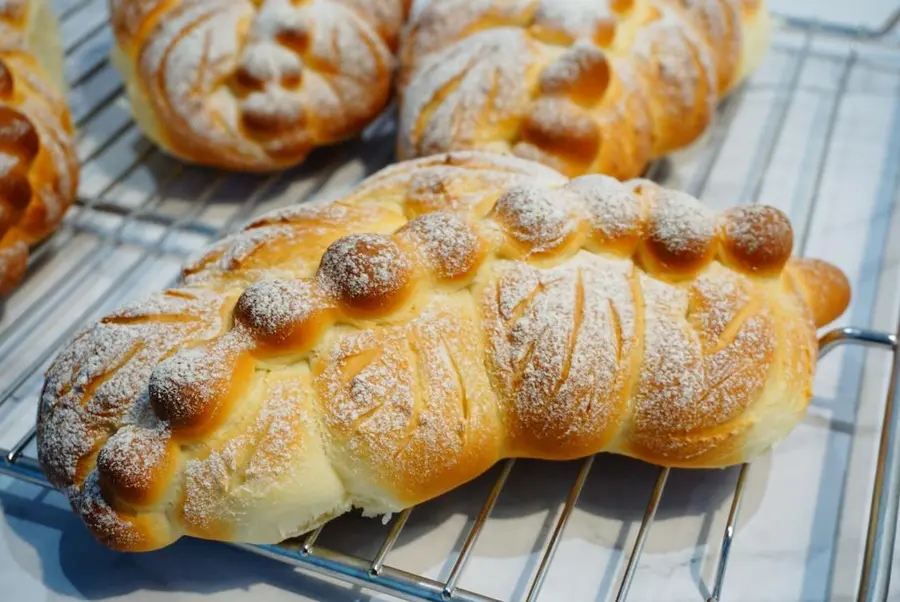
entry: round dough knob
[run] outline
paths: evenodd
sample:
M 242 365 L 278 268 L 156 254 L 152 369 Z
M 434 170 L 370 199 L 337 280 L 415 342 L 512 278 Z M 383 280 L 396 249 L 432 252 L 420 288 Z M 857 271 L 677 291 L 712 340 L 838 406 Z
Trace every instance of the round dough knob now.
M 571 181 L 566 187 L 581 196 L 585 203 L 591 226 L 590 240 L 595 249 L 631 257 L 642 238 L 644 218 L 644 205 L 628 188 L 612 177 L 597 174 L 579 177 Z
M 780 271 L 791 256 L 793 245 L 793 231 L 788 216 L 776 208 L 768 206 L 750 206 L 730 209 L 721 216 L 721 242 L 720 253 L 724 261 L 732 266 L 749 272 L 767 274 Z
M 252 93 L 243 100 L 240 106 L 242 122 L 245 127 L 259 134 L 278 134 L 285 130 L 290 130 L 304 126 L 306 118 L 304 108 L 298 95 L 289 92 L 275 86 L 271 86 L 264 91 Z
M 437 212 L 420 216 L 409 222 L 399 233 L 411 238 L 414 245 L 421 255 L 429 269 L 442 280 L 454 280 L 473 275 L 480 265 L 484 257 L 484 243 L 472 230 L 469 224 L 459 216 L 449 213 Z
M 101 488 L 131 505 L 142 506 L 154 504 L 166 493 L 171 478 L 177 467 L 177 446 L 173 444 L 169 433 L 162 430 L 152 430 L 135 426 L 125 426 L 110 437 L 101 449 L 97 458 L 98 477 Z
M 240 85 L 255 90 L 261 90 L 270 82 L 277 82 L 288 89 L 299 85 L 302 75 L 302 63 L 296 54 L 283 46 L 272 42 L 263 41 L 248 45 L 242 54 L 235 75 Z
M 191 437 L 205 434 L 213 429 L 224 419 L 234 402 L 249 386 L 254 367 L 253 361 L 235 338 L 226 336 L 201 346 L 184 349 L 160 363 L 152 371 L 149 382 L 149 395 L 152 406 L 157 416 L 170 425 L 174 433 L 182 437 Z
M 541 93 L 551 95 L 565 95 L 575 103 L 585 106 L 593 105 L 602 99 L 609 85 L 610 79 L 610 67 L 605 53 L 595 45 L 580 40 L 566 51 L 543 71 L 540 81 Z
M 495 199 L 489 192 L 490 186 L 486 184 L 485 178 L 471 171 L 463 174 L 452 168 L 445 170 L 442 165 L 435 168 L 425 168 L 418 171 L 411 177 L 404 205 L 406 216 L 411 219 L 420 215 L 436 212 L 451 212 L 467 215 L 483 215 L 488 212 Z
M 23 162 L 30 162 L 36 157 L 40 149 L 40 138 L 31 121 L 23 114 L 11 108 L 4 106 L 0 108 L 0 148 L 21 158 Z
M 412 174 L 406 200 L 404 204 L 407 208 L 408 215 L 412 217 L 437 211 L 453 209 L 455 197 L 452 193 L 452 180 L 437 170 L 423 170 Z
M 716 228 L 712 213 L 697 200 L 686 194 L 661 188 L 653 189 L 645 188 L 643 193 L 650 201 L 642 255 L 646 267 L 660 277 L 683 277 L 692 275 L 708 264 L 715 256 Z
M 563 173 L 569 175 L 584 172 L 593 162 L 600 149 L 601 137 L 597 123 L 589 112 L 565 98 L 549 97 L 537 100 L 523 122 L 521 130 L 521 141 L 515 146 L 515 153 L 526 158 L 531 155 L 529 146 L 536 148 L 562 162 L 556 167 Z
M 302 56 L 306 54 L 310 46 L 311 36 L 310 27 L 303 19 L 293 18 L 278 23 L 275 38 L 277 42 Z
M 353 314 L 370 315 L 385 315 L 405 300 L 411 287 L 412 264 L 396 243 L 386 236 L 374 234 L 352 234 L 343 237 L 331 244 L 323 255 L 317 274 L 318 283 L 337 300 L 343 308 Z
M 296 352 L 308 348 L 315 343 L 322 331 L 334 322 L 328 312 L 331 308 L 326 297 L 321 294 L 313 281 L 272 279 L 256 282 L 244 291 L 238 300 L 234 312 L 235 321 L 245 326 L 256 342 L 271 351 Z
M 494 217 L 525 254 L 540 254 L 564 247 L 577 233 L 579 222 L 574 214 L 574 208 L 579 206 L 580 200 L 577 196 L 564 189 L 551 190 L 529 185 L 517 185 L 510 188 L 500 196 L 494 208 Z

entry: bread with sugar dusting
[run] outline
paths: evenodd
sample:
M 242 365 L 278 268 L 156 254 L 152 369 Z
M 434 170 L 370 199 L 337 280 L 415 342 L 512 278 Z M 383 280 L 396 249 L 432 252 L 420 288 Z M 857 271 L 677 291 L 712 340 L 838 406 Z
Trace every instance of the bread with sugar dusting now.
M 47 0 L 12 0 L 5 3 L 0 14 L 0 296 L 7 296 L 19 285 L 25 273 L 31 248 L 56 230 L 76 196 L 79 166 L 75 151 L 74 132 L 64 94 L 66 88 L 62 71 L 63 55 L 56 18 Z
M 147 136 L 172 155 L 189 162 L 242 171 L 272 171 L 301 163 L 314 148 L 335 143 L 360 133 L 389 103 L 397 40 L 411 0 L 110 0 L 112 24 L 115 36 L 113 61 L 124 78 L 133 114 Z
M 770 24 L 763 0 L 442 0 L 429 2 L 411 18 L 402 45 L 401 101 L 398 152 L 402 159 L 449 151 L 478 149 L 511 154 L 543 162 L 569 176 L 600 172 L 623 180 L 639 176 L 650 161 L 696 141 L 709 128 L 718 101 L 756 68 L 767 48 Z
M 368 514 L 398 511 L 459 486 L 508 456 L 564 460 L 607 451 L 673 467 L 720 467 L 751 460 L 783 439 L 801 418 L 809 400 L 817 351 L 816 329 L 840 316 L 849 302 L 849 284 L 839 269 L 821 261 L 791 258 L 792 228 L 783 212 L 759 205 L 714 213 L 691 197 L 641 180 L 624 183 L 595 174 L 571 180 L 535 162 L 486 153 L 468 152 L 413 160 L 385 168 L 335 202 L 297 206 L 265 215 L 211 247 L 185 268 L 181 285 L 119 309 L 84 330 L 58 355 L 48 372 L 38 415 L 38 451 L 41 465 L 99 539 L 118 550 L 151 550 L 185 535 L 220 540 L 275 542 L 306 531 L 357 506 Z

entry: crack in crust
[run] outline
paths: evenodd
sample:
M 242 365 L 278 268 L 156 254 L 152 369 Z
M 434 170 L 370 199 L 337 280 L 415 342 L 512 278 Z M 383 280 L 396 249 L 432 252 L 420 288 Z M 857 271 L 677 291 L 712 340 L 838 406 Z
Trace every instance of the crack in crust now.
M 756 68 L 768 44 L 769 17 L 763 3 L 726 0 L 444 0 L 429 2 L 410 19 L 401 48 L 399 155 L 404 159 L 451 151 L 478 149 L 505 152 L 544 163 L 570 176 L 600 172 L 622 179 L 637 177 L 651 160 L 694 142 L 710 125 L 717 101 L 730 92 Z
M 132 111 L 145 133 L 166 151 L 186 161 L 235 170 L 268 172 L 301 163 L 314 148 L 332 144 L 357 134 L 386 108 L 390 96 L 396 46 L 402 24 L 409 10 L 409 0 L 173 0 L 111 0 L 111 14 L 116 43 L 114 62 L 125 80 Z
M 377 173 L 332 205 L 293 208 L 264 216 L 186 268 L 183 287 L 154 295 L 99 320 L 59 353 L 47 374 L 38 421 L 39 458 L 53 484 L 68 492 L 73 505 L 99 539 L 118 549 L 142 550 L 164 547 L 182 535 L 252 542 L 275 542 L 313 527 L 356 506 L 369 514 L 397 511 L 465 483 L 504 457 L 574 458 L 607 450 L 670 466 L 722 466 L 751 459 L 784 438 L 807 407 L 816 352 L 815 329 L 840 315 L 848 303 L 848 283 L 837 267 L 789 257 L 791 226 L 782 212 L 766 207 L 715 214 L 690 197 L 644 182 L 619 183 L 602 175 L 569 180 L 532 162 L 498 155 L 467 152 L 400 163 Z M 422 190 L 440 191 L 422 214 Z
M 25 276 L 30 248 L 51 234 L 59 225 L 75 197 L 78 184 L 78 161 L 76 157 L 73 126 L 63 95 L 64 86 L 55 70 L 63 63 L 55 18 L 44 0 L 17 0 L 6 4 L 0 18 L 0 297 L 12 293 Z

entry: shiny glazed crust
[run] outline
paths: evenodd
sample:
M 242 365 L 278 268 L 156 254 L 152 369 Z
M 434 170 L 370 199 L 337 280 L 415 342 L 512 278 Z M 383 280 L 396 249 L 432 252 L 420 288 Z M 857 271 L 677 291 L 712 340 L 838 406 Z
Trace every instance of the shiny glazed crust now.
M 114 548 L 138 551 L 164 547 L 182 536 L 275 543 L 358 506 L 370 514 L 397 511 L 467 482 L 506 456 L 564 459 L 607 451 L 675 467 L 719 467 L 751 460 L 783 439 L 801 418 L 810 397 L 816 353 L 816 328 L 838 317 L 850 302 L 848 281 L 838 269 L 824 262 L 790 258 L 793 231 L 784 213 L 769 207 L 746 207 L 715 214 L 689 196 L 638 179 L 624 184 L 596 174 L 571 180 L 537 163 L 494 154 L 465 152 L 399 163 L 373 175 L 337 202 L 297 206 L 265 215 L 212 247 L 185 269 L 182 285 L 117 310 L 86 329 L 62 350 L 49 370 L 38 414 L 38 446 L 40 463 L 99 539 Z
M 300 163 L 314 148 L 342 140 L 358 133 L 384 109 L 389 101 L 398 35 L 409 8 L 409 0 L 208 0 L 110 0 L 112 21 L 116 42 L 112 57 L 124 80 L 134 115 L 146 135 L 171 154 L 186 161 L 241 171 L 277 170 Z
M 6 296 L 14 290 L 25 274 L 30 248 L 53 232 L 74 200 L 78 184 L 78 169 L 73 128 L 63 94 L 65 88 L 61 71 L 63 57 L 55 18 L 45 0 L 17 0 L 5 3 L 0 18 L 0 296 Z
M 756 67 L 767 48 L 770 22 L 762 0 L 442 0 L 429 2 L 412 17 L 403 37 L 400 118 L 398 153 L 402 159 L 450 151 L 478 149 L 510 154 L 543 162 L 569 176 L 600 172 L 624 180 L 639 176 L 651 160 L 687 145 L 700 137 L 713 119 L 716 103 Z

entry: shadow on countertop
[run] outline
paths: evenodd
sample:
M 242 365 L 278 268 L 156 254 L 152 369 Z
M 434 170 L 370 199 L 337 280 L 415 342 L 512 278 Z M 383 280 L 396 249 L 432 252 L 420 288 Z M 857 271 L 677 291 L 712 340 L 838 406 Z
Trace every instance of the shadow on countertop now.
M 186 538 L 167 548 L 148 554 L 126 554 L 112 551 L 96 541 L 68 508 L 42 500 L 46 495 L 59 496 L 52 492 L 41 492 L 33 500 L 8 490 L 19 490 L 19 483 L 5 491 L 0 489 L 0 507 L 6 518 L 3 536 L 8 552 L 21 570 L 25 571 L 55 594 L 69 598 L 92 600 L 129 599 L 137 591 L 167 593 L 166 600 L 179 598 L 179 594 L 232 592 L 231 600 L 247 600 L 249 595 L 257 595 L 268 602 L 297 602 L 299 594 L 311 600 L 345 600 L 355 602 L 370 601 L 370 597 L 355 587 L 305 577 L 292 568 L 219 543 Z
M 146 554 L 122 554 L 110 550 L 95 541 L 78 518 L 56 499 L 49 503 L 46 498 L 60 495 L 17 483 L 0 492 L 0 507 L 7 517 L 5 537 L 9 551 L 20 567 L 58 594 L 94 600 L 125 598 L 137 590 L 182 593 L 231 592 L 240 601 L 262 584 L 266 588 L 265 601 L 296 600 L 297 593 L 315 600 L 372 600 L 368 594 L 358 588 L 302 576 L 294 568 L 217 543 L 186 538 L 163 550 Z M 570 522 L 563 539 L 582 538 L 609 549 L 629 552 L 633 540 L 626 536 L 640 522 L 660 469 L 619 455 L 601 455 L 596 458 L 576 507 L 576 512 L 603 517 L 621 526 L 614 529 L 582 530 Z M 669 529 L 674 536 L 647 540 L 646 554 L 694 548 L 708 539 L 712 515 L 730 504 L 738 469 L 672 472 L 657 514 L 657 522 L 693 518 L 691 527 Z M 560 507 L 575 480 L 582 461 L 556 462 L 517 460 L 490 519 L 515 525 L 517 520 L 544 514 L 539 533 L 525 534 L 533 544 L 530 563 L 536 565 L 553 528 Z M 441 566 L 438 578 L 446 578 L 471 525 L 500 472 L 500 464 L 472 482 L 420 506 L 411 513 L 394 549 L 399 550 L 424 539 L 455 517 L 466 521 L 451 547 L 416 545 L 414 566 L 401 566 L 405 570 L 423 572 Z M 328 523 L 318 542 L 323 547 L 369 559 L 374 556 L 391 527 L 378 518 L 362 518 L 355 512 Z M 505 538 L 481 537 L 477 550 L 478 557 L 499 557 L 522 554 L 522 549 L 512 550 Z M 741 515 L 745 520 L 757 511 L 765 487 L 749 487 Z M 754 480 L 767 478 L 769 462 L 767 456 L 754 463 Z M 618 565 L 607 567 L 609 586 L 617 584 Z M 699 542 L 696 525 L 698 516 L 703 516 Z M 525 574 L 517 590 L 524 589 L 529 578 Z

